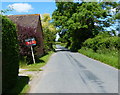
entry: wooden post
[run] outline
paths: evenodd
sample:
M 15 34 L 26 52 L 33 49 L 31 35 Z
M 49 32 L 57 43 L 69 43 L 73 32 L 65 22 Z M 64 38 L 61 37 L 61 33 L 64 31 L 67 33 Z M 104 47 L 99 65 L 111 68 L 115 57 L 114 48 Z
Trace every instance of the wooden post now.
M 35 64 L 35 60 L 33 50 L 32 45 L 31 47 L 32 55 L 34 64 Z

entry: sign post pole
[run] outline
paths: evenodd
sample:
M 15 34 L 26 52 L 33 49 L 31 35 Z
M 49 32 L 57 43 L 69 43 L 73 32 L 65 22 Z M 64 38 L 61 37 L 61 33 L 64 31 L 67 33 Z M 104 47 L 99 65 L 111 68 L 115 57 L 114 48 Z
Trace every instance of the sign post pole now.
M 32 55 L 34 64 L 35 64 L 35 60 L 33 50 L 32 45 L 31 47 Z
M 25 43 L 27 47 L 28 46 L 29 47 L 30 45 L 32 54 L 33 60 L 34 65 L 35 64 L 35 60 L 33 50 L 32 46 L 35 46 L 36 44 L 35 38 L 27 38 L 29 39 L 25 39 Z

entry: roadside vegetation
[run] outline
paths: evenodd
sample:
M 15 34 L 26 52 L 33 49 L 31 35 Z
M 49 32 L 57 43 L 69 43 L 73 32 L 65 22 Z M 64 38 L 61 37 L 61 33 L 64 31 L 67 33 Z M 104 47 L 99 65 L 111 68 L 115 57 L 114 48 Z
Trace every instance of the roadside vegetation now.
M 34 64 L 33 64 L 31 52 L 30 48 L 26 47 L 25 46 L 25 45 L 20 44 L 28 37 L 25 33 L 23 36 L 17 36 L 18 32 L 16 26 L 20 29 L 19 33 L 22 34 L 22 32 L 27 33 L 29 37 L 33 36 L 34 38 L 39 39 L 38 34 L 34 34 L 29 31 L 34 31 L 32 28 L 28 27 L 23 27 L 19 25 L 16 25 L 5 16 L 1 15 L 0 14 L 0 19 L 2 19 L 2 25 L 0 24 L 2 28 L 2 77 L 3 83 L 2 94 L 10 93 L 14 93 L 18 94 L 27 92 L 29 90 L 29 86 L 28 84 L 31 79 L 33 76 L 29 74 L 30 75 L 24 76 L 18 76 L 19 67 L 21 69 L 25 69 L 20 74 L 31 71 L 32 72 L 38 72 L 42 70 L 41 67 L 43 67 L 47 62 L 49 58 L 53 52 L 55 47 L 55 44 L 60 44 L 58 45 L 64 46 L 72 51 L 77 52 L 77 51 L 88 56 L 101 61 L 112 66 L 116 68 L 120 68 L 117 63 L 118 63 L 118 51 L 120 47 L 120 45 L 118 42 L 118 37 L 116 34 L 116 30 L 118 30 L 118 26 L 116 29 L 112 29 L 108 31 L 106 28 L 113 26 L 119 18 L 120 13 L 116 15 L 116 13 L 120 10 L 119 8 L 120 4 L 115 2 L 83 2 L 79 3 L 73 2 L 56 2 L 56 9 L 53 13 L 51 19 L 50 14 L 43 14 L 41 18 L 44 42 L 44 55 L 40 57 L 38 57 L 37 53 L 37 49 L 40 44 L 35 45 L 33 48 L 35 56 L 36 63 Z M 55 43 L 56 33 L 58 33 L 60 37 L 58 41 L 58 42 Z M 115 9 L 116 11 L 115 13 L 111 13 L 111 9 Z M 8 10 L 3 10 L 4 13 Z
M 2 80 L 2 94 L 5 95 L 3 94 L 7 95 L 12 88 L 13 86 L 14 88 L 17 82 L 18 75 L 19 65 L 19 49 L 18 49 L 19 47 L 17 43 L 18 43 L 16 29 L 16 25 L 5 16 L 4 17 L 1 13 L 0 15 L 0 19 L 2 23 L 0 23 L 0 29 L 1 27 L 0 31 L 1 29 L 0 33 L 1 32 L 0 34 L 2 34 L 2 40 L 0 39 L 2 41 L 0 41 L 2 45 L 2 51 L 0 51 L 0 53 L 2 56 L 2 78 L 1 76 Z M 0 47 L 1 49 L 1 45 Z
M 114 51 L 111 52 L 110 50 L 108 53 L 101 53 L 95 52 L 91 49 L 87 49 L 83 48 L 79 50 L 79 52 L 89 57 L 100 61 L 107 64 L 112 66 L 118 69 L 120 69 L 119 65 L 118 64 L 118 52 Z M 103 52 L 104 52 L 104 51 L 103 50 Z M 105 50 L 105 52 L 106 52 L 106 51 Z
M 116 68 L 120 68 L 118 62 L 118 51 L 120 47 L 120 45 L 118 41 L 118 37 L 120 34 L 116 34 L 116 31 L 119 31 L 119 25 L 115 27 L 117 28 L 112 29 L 109 27 L 111 27 L 118 22 L 119 16 L 120 15 L 119 13 L 120 3 L 114 2 L 84 2 L 80 3 L 68 2 L 56 2 L 56 5 L 57 9 L 53 12 L 52 17 L 54 21 L 54 24 L 57 28 L 58 26 L 58 33 L 60 37 L 58 40 L 59 43 L 67 43 L 65 44 L 67 48 L 74 52 L 79 52 L 90 57 L 98 60 L 105 63 L 110 65 Z M 117 10 L 113 13 L 111 9 L 111 8 Z M 108 28 L 109 28 L 109 30 L 105 29 Z M 108 17 L 109 15 L 109 19 Z
M 25 49 L 27 48 L 24 44 L 24 46 L 20 43 L 24 42 L 24 37 L 25 37 L 26 37 L 25 33 L 28 32 L 30 32 L 31 33 L 27 33 L 38 39 L 40 38 L 37 38 L 39 34 L 32 34 L 30 31 L 33 31 L 33 29 L 29 27 L 23 27 L 19 25 L 14 24 L 11 20 L 1 14 L 0 17 L 1 18 L 3 23 L 2 24 L 2 45 L 3 45 L 2 52 L 3 57 L 2 58 L 3 62 L 2 63 L 2 75 L 3 75 L 2 79 L 3 81 L 2 94 L 13 94 L 17 95 L 21 93 L 26 93 L 29 89 L 29 82 L 34 76 L 30 74 L 26 74 L 26 72 L 33 72 L 31 73 L 42 71 L 41 67 L 43 67 L 47 62 L 54 50 L 53 45 L 55 41 L 56 35 L 56 30 L 52 23 L 50 21 L 51 19 L 49 14 L 43 14 L 42 17 L 42 23 L 44 42 L 44 53 L 40 58 L 37 54 L 37 49 L 40 44 L 37 45 L 33 47 L 34 52 L 35 56 L 36 63 L 34 65 L 32 59 L 31 50 L 29 49 Z M 20 29 L 19 33 L 20 33 L 24 32 L 24 36 L 18 36 L 18 29 Z M 23 74 L 22 76 L 17 74 Z M 21 71 L 19 70 L 24 69 Z
M 26 56 L 22 56 L 19 64 L 20 69 L 24 69 L 18 73 L 21 74 L 26 74 L 29 79 L 29 81 L 28 82 L 34 78 L 34 75 L 40 71 L 42 71 L 42 69 L 41 68 L 46 65 L 46 64 L 48 61 L 50 57 L 54 52 L 53 52 L 54 50 L 53 43 L 54 45 L 56 30 L 55 28 L 50 22 L 51 19 L 49 14 L 43 14 L 41 18 L 43 31 L 44 43 L 44 52 L 45 54 L 39 58 L 37 58 L 39 57 L 35 58 L 36 62 L 35 64 L 26 64 L 28 63 L 26 59 Z M 30 88 L 28 84 L 28 83 L 26 83 L 26 78 L 22 79 L 24 80 L 19 80 L 17 85 L 16 84 L 16 88 L 12 90 L 14 91 L 11 92 L 18 91 L 19 91 L 20 87 L 18 85 L 25 84 L 23 87 L 23 89 L 18 93 L 26 93 L 28 92 Z M 27 72 L 31 72 L 29 73 L 27 75 Z
M 53 45 L 55 40 L 56 29 L 55 28 L 50 22 L 51 19 L 49 14 L 43 14 L 41 18 L 43 31 L 44 43 L 44 52 L 45 54 L 39 58 L 35 56 L 36 58 L 35 57 L 36 63 L 34 64 L 28 64 L 29 59 L 28 61 L 26 58 L 26 56 L 21 56 L 19 65 L 20 69 L 24 69 L 18 73 L 21 74 L 26 74 L 29 79 L 29 81 L 26 81 L 26 78 L 24 78 L 20 80 L 18 80 L 18 83 L 15 88 L 14 88 L 12 92 L 17 91 L 17 93 L 24 93 L 28 92 L 30 87 L 29 88 L 28 82 L 34 78 L 35 73 L 43 70 L 41 68 L 46 65 L 47 61 L 48 61 L 50 56 L 54 53 L 54 51 L 53 53 L 54 49 Z M 19 85 L 23 86 L 21 92 L 20 90 L 19 92 L 20 88 L 18 85 Z M 25 73 L 30 72 L 31 74 L 28 73 L 28 74 Z M 30 58 L 32 59 L 31 56 Z M 22 85 L 23 84 L 25 85 Z
M 49 58 L 51 55 L 52 54 L 55 52 L 51 51 L 49 52 L 45 55 L 39 58 L 39 62 L 37 63 L 28 65 L 20 62 L 20 67 L 21 69 L 25 69 L 27 71 L 42 71 L 42 69 L 39 69 L 42 67 L 46 64 L 49 59 Z
M 81 48 L 79 51 L 79 52 L 84 54 L 92 58 L 96 59 L 112 66 L 119 69 L 120 68 L 118 62 L 118 50 L 120 47 L 120 45 L 118 41 L 118 37 L 116 36 L 112 36 L 109 34 L 100 34 L 96 36 L 97 37 L 87 39 L 83 44 L 82 50 Z
M 2 17 L 2 23 L 3 21 L 2 26 L 2 93 L 8 95 L 5 93 L 8 93 L 10 89 L 16 85 L 17 81 L 19 66 L 19 47 L 17 43 L 18 43 L 16 31 L 16 25 L 5 16 L 0 15 L 0 20 Z
M 42 71 L 42 69 L 41 68 L 46 65 L 46 64 L 48 61 L 50 57 L 54 52 L 50 51 L 49 53 L 45 55 L 38 59 L 42 60 L 41 61 L 41 62 L 33 64 L 28 65 L 20 62 L 19 65 L 20 63 L 20 69 L 23 69 L 23 71 L 20 71 L 19 74 L 26 74 L 26 76 L 19 76 L 17 82 L 17 83 L 14 88 L 10 91 L 8 92 L 12 94 L 13 93 L 17 94 L 15 95 L 20 95 L 24 93 L 27 93 L 29 90 L 30 89 L 29 82 L 30 81 L 34 78 L 34 75 L 40 71 Z
M 52 16 L 54 24 L 58 29 L 58 33 L 60 37 L 58 40 L 59 41 L 63 43 L 67 43 L 67 46 L 65 47 L 70 47 L 71 51 L 77 51 L 82 47 L 82 43 L 89 38 L 93 38 L 99 34 L 100 32 L 112 34 L 114 36 L 116 36 L 115 31 L 117 30 L 112 29 L 108 31 L 106 28 L 111 27 L 115 22 L 116 24 L 116 19 L 114 18 L 115 12 L 113 16 L 113 14 L 111 14 L 111 8 L 116 8 L 116 12 L 120 11 L 117 8 L 119 4 L 115 2 L 84 2 L 80 3 L 70 2 L 56 2 L 56 5 L 57 9 L 53 12 Z M 109 19 L 108 17 L 109 15 Z
M 28 76 L 20 76 L 17 78 L 17 82 L 15 86 L 13 87 L 12 88 L 8 93 L 10 93 L 8 95 L 12 94 L 11 95 L 13 94 L 16 95 L 21 95 L 23 93 L 27 93 L 27 91 L 28 91 L 30 87 L 28 83 L 29 83 L 29 79 L 30 80 Z
M 44 45 L 45 53 L 50 52 L 48 51 L 53 51 L 54 50 L 53 45 L 55 44 L 55 40 L 57 31 L 54 25 L 52 24 L 54 23 L 49 22 L 53 19 L 49 16 L 51 15 L 49 14 L 45 13 L 47 14 L 42 14 L 41 16 L 41 20 L 43 32 L 44 40 Z

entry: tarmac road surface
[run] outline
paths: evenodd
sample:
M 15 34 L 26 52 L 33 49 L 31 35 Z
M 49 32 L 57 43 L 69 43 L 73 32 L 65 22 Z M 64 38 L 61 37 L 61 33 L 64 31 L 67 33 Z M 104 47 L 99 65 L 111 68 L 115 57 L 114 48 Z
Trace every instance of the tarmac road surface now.
M 68 51 L 60 51 L 53 54 L 45 67 L 43 73 L 39 76 L 42 76 L 38 80 L 36 84 L 30 91 L 30 93 L 118 93 L 118 70 L 112 67 L 100 62 L 87 57 L 79 53 L 75 53 Z M 56 47 L 58 48 L 62 46 L 57 45 Z

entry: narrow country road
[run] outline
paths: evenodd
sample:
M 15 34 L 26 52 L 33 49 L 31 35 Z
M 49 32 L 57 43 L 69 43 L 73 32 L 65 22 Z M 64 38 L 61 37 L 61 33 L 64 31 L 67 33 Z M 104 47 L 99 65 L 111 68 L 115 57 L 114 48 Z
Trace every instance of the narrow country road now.
M 51 57 L 44 69 L 43 74 L 42 72 L 40 79 L 35 83 L 37 84 L 33 86 L 35 87 L 31 87 L 30 93 L 118 93 L 118 70 L 110 66 L 104 64 L 100 62 L 87 57 L 79 53 L 75 53 L 68 51 L 59 51 L 55 53 L 51 56 Z M 58 44 L 57 48 L 61 47 Z

